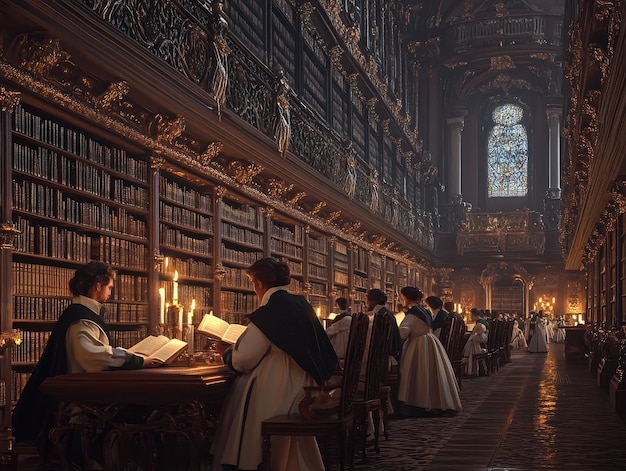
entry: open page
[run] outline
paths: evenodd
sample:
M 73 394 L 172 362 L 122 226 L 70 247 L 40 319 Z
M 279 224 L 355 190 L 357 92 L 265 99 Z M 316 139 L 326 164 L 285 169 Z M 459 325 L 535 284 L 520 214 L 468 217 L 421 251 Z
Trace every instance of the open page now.
M 130 348 L 129 347 L 128 351 L 133 353 L 144 357 L 148 357 L 154 353 L 170 341 L 168 337 L 162 335 L 158 336 L 149 336 L 139 342 Z
M 197 331 L 210 337 L 234 344 L 246 328 L 246 326 L 238 324 L 231 324 L 211 314 L 205 314 L 202 320 L 198 326 Z
M 202 319 L 198 326 L 197 331 L 204 334 L 217 339 L 222 339 L 227 330 L 229 326 L 229 323 L 223 320 L 218 317 L 211 314 L 205 314 Z
M 164 363 L 168 363 L 174 360 L 183 352 L 188 343 L 175 338 L 170 340 L 163 346 L 149 357 L 155 358 L 164 362 Z
M 230 324 L 228 328 L 221 338 L 225 342 L 233 344 L 236 343 L 241 334 L 245 331 L 247 327 L 243 325 L 237 324 Z
M 149 336 L 139 342 L 127 350 L 130 352 L 145 358 L 155 358 L 164 362 L 167 363 L 175 359 L 187 347 L 187 342 L 177 339 L 170 339 L 165 336 L 162 335 L 158 336 Z

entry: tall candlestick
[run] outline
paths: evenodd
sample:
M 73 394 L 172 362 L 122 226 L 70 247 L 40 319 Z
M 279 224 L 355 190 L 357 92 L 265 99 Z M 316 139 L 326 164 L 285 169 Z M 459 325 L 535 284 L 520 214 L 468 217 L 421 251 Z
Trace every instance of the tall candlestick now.
M 189 312 L 188 310 L 187 324 L 190 325 L 193 323 L 193 317 L 196 304 L 195 298 L 194 300 L 193 298 Z
M 181 338 L 182 340 L 183 321 L 183 308 L 182 305 L 179 309 L 178 324 L 179 330 L 181 334 Z
M 173 304 L 176 305 L 178 304 L 178 271 L 175 271 L 174 277 L 173 280 Z
M 322 317 L 321 316 L 321 308 L 319 307 L 317 307 L 317 311 L 316 313 L 318 318 Z
M 165 322 L 165 311 L 166 307 L 165 296 L 165 288 L 160 288 L 159 290 L 160 304 L 160 324 L 164 324 Z

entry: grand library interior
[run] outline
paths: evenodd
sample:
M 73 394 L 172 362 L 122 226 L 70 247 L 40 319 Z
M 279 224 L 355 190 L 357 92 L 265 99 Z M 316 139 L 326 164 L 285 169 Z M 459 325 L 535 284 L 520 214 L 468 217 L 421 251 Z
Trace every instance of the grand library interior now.
M 325 469 L 478 471 L 626 469 L 626 131 L 626 1 L 609 0 L 0 0 L 0 470 L 63 469 L 158 470 L 258 469 L 213 458 L 225 402 L 242 379 L 226 367 L 206 320 L 248 326 L 248 315 L 266 303 L 248 267 L 268 256 L 290 268 L 288 292 L 304 296 L 323 329 L 335 324 L 338 298 L 346 298 L 353 320 L 345 362 L 360 370 L 364 391 L 346 367 L 338 372 L 345 384 L 334 416 L 338 429 L 313 431 Z M 76 293 L 68 288 L 78 269 L 95 260 L 113 268 L 116 282 L 104 306 L 109 346 L 127 349 L 148 337 L 162 335 L 187 342 L 165 367 L 50 375 L 40 389 L 59 406 L 48 437 L 52 450 L 44 456 L 38 443 L 20 443 L 12 433 L 12 413 L 58 321 Z M 454 378 L 463 409 L 402 416 L 404 360 L 399 353 L 400 370 L 379 371 L 358 359 L 358 313 L 371 313 L 370 292 L 384 292 L 383 304 L 393 315 L 406 309 L 407 285 L 441 301 L 455 314 L 435 339 Z M 302 413 L 297 427 L 263 422 L 263 443 L 258 439 L 259 470 L 319 469 L 309 464 L 275 466 L 264 438 L 310 434 L 319 418 Z M 466 350 L 484 317 L 489 326 L 475 353 Z M 367 416 L 381 418 L 371 439 Z M 376 399 L 368 399 L 368 381 L 376 381 Z M 276 378 L 264 377 L 253 387 L 269 387 Z M 89 454 L 99 438 L 98 457 Z M 545 346 L 535 349 L 541 331 Z M 511 341 L 519 330 L 522 344 Z

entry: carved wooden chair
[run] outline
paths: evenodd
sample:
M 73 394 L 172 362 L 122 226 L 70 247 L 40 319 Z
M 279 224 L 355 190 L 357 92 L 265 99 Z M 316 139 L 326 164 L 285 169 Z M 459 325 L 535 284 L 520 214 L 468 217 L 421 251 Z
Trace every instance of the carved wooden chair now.
M 389 366 L 389 346 L 391 330 L 391 322 L 395 322 L 395 318 L 389 313 L 374 315 L 366 365 L 365 375 L 361 375 L 361 379 L 357 397 L 354 403 L 355 413 L 355 430 L 361 439 L 363 461 L 367 460 L 366 453 L 368 420 L 371 413 L 374 427 L 374 452 L 379 453 L 380 412 L 382 408 L 385 431 L 387 426 L 386 419 L 390 387 L 381 385 Z
M 455 319 L 451 326 L 451 330 L 450 339 L 447 351 L 453 369 L 460 389 L 462 389 L 462 380 L 465 373 L 467 359 L 463 357 L 463 352 L 466 340 L 467 327 L 462 319 Z
M 306 397 L 302 401 L 299 414 L 282 415 L 269 418 L 263 421 L 261 426 L 263 439 L 263 460 L 260 469 L 269 471 L 271 463 L 271 436 L 298 436 L 337 437 L 341 470 L 344 471 L 347 457 L 351 470 L 353 466 L 354 440 L 353 426 L 354 422 L 354 401 L 357 391 L 358 382 L 365 349 L 369 322 L 368 315 L 361 313 L 352 315 L 352 319 L 341 384 L 316 387 L 305 388 Z M 326 415 L 318 415 L 310 411 L 308 405 L 313 402 L 311 395 L 313 391 L 328 391 L 341 388 L 339 405 L 337 411 Z

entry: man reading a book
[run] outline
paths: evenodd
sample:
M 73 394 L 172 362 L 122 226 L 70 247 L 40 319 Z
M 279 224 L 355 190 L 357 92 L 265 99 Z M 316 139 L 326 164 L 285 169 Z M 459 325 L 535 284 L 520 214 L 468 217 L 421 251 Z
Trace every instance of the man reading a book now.
M 62 374 L 71 373 L 100 371 L 113 368 L 134 369 L 161 366 L 161 361 L 153 359 L 145 359 L 122 348 L 115 348 L 110 345 L 109 331 L 103 319 L 104 311 L 103 305 L 108 299 L 114 284 L 114 273 L 110 267 L 100 262 L 91 262 L 77 269 L 69 284 L 70 290 L 73 296 L 72 302 L 64 311 L 55 325 L 44 350 L 16 405 L 12 418 L 13 433 L 17 441 L 36 441 L 41 457 L 45 460 L 50 447 L 48 433 L 54 424 L 57 402 L 53 397 L 45 396 L 38 389 L 45 379 Z M 79 467 L 85 463 L 76 463 Z
M 304 387 L 324 383 L 332 374 L 337 364 L 337 357 L 331 344 L 311 305 L 303 297 L 287 293 L 290 274 L 288 264 L 264 257 L 248 268 L 247 273 L 260 300 L 260 307 L 249 316 L 250 323 L 235 345 L 223 352 L 224 361 L 240 374 L 226 400 L 211 449 L 214 470 L 256 470 L 262 461 L 261 421 L 276 415 L 296 412 L 300 401 L 304 395 Z M 272 437 L 272 471 L 324 470 L 324 466 L 314 437 Z

